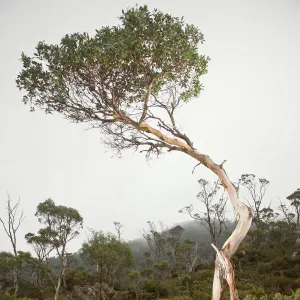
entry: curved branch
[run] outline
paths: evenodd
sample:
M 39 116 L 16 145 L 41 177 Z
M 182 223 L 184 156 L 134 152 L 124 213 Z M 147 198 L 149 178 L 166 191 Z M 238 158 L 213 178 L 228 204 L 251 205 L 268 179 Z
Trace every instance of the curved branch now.
M 164 142 L 177 147 L 176 150 L 183 152 L 196 159 L 205 166 L 217 175 L 221 183 L 228 193 L 231 203 L 238 217 L 238 222 L 236 227 L 219 252 L 220 252 L 224 261 L 226 261 L 227 267 L 222 269 L 226 270 L 224 274 L 220 272 L 220 256 L 217 257 L 213 289 L 213 300 L 220 300 L 225 289 L 224 280 L 226 280 L 230 287 L 231 300 L 237 300 L 238 298 L 237 292 L 234 283 L 234 272 L 230 260 L 245 237 L 249 230 L 252 222 L 253 214 L 251 208 L 239 200 L 237 188 L 235 186 L 230 180 L 226 172 L 223 167 L 223 163 L 220 165 L 216 164 L 208 155 L 199 153 L 198 151 L 183 141 L 167 136 L 158 130 L 145 123 L 140 124 L 134 123 L 130 124 L 139 130 L 147 132 L 159 138 Z

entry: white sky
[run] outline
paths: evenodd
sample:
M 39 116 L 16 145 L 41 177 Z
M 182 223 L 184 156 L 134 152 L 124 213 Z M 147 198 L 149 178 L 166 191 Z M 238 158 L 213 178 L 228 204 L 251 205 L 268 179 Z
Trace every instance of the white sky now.
M 86 131 L 83 126 L 69 123 L 60 116 L 47 116 L 41 112 L 31 113 L 21 100 L 22 95 L 15 86 L 15 78 L 21 69 L 20 58 L 21 51 L 31 55 L 38 41 L 43 40 L 49 43 L 57 43 L 64 34 L 85 31 L 92 33 L 103 26 L 115 24 L 122 8 L 135 5 L 136 1 L 56 0 L 0 0 L 0 215 L 5 215 L 4 209 L 7 190 L 15 201 L 20 196 L 26 219 L 19 233 L 19 250 L 28 249 L 22 236 L 29 231 L 36 231 L 39 227 L 34 215 L 37 204 L 50 197 L 57 203 L 77 208 L 84 218 L 85 229 L 113 230 L 112 221 L 119 221 L 125 225 L 124 238 L 132 239 L 140 236 L 140 230 L 146 227 L 146 222 L 163 220 L 168 225 L 187 220 L 187 216 L 178 214 L 178 210 L 184 206 L 195 202 L 198 189 L 197 178 L 215 179 L 208 170 L 199 166 L 193 176 L 191 172 L 196 162 L 180 153 L 172 153 L 147 163 L 142 155 L 130 152 L 125 153 L 123 159 L 111 158 L 112 154 L 103 148 L 98 130 Z M 184 129 L 199 151 L 208 154 L 217 162 L 228 161 L 225 166 L 230 177 L 235 180 L 243 173 L 252 173 L 268 178 L 271 184 L 266 200 L 278 203 L 277 197 L 283 199 L 300 186 L 299 96 L 300 62 L 300 0 L 225 1 L 153 0 L 137 2 L 140 4 L 148 3 L 150 8 L 158 8 L 175 16 L 184 16 L 187 22 L 199 26 L 205 35 L 206 42 L 200 49 L 212 58 L 208 68 L 209 72 L 203 79 L 205 90 L 199 98 L 182 108 L 179 118 Z M 0 251 L 10 249 L 10 243 L 0 227 Z M 69 250 L 75 251 L 86 237 L 83 232 L 81 237 L 74 241 Z

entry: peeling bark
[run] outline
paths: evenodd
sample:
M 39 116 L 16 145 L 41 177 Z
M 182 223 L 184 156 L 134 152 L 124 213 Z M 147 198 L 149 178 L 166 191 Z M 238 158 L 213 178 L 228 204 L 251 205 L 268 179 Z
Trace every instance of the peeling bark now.
M 228 285 L 230 293 L 230 300 L 239 300 L 235 282 L 235 277 L 234 268 L 231 261 L 231 257 L 232 257 L 247 234 L 251 226 L 253 215 L 251 208 L 239 200 L 237 189 L 231 181 L 223 167 L 223 163 L 220 165 L 217 164 L 207 155 L 199 153 L 197 150 L 181 140 L 167 136 L 167 135 L 145 123 L 140 124 L 133 122 L 129 123 L 138 130 L 147 132 L 157 137 L 161 140 L 169 145 L 171 151 L 180 151 L 194 158 L 217 175 L 222 185 L 226 190 L 229 196 L 232 205 L 238 217 L 238 222 L 236 227 L 221 249 L 219 251 L 214 244 L 213 246 L 216 251 L 215 271 L 213 285 L 212 296 L 212 300 L 222 300 L 225 289 Z
M 248 206 L 239 200 L 237 189 L 229 179 L 222 165 L 218 165 L 211 160 L 207 155 L 200 154 L 196 151 L 193 151 L 190 155 L 198 160 L 217 175 L 228 194 L 234 209 L 238 216 L 238 222 L 234 231 L 224 244 L 221 250 L 219 250 L 212 244 L 217 253 L 215 265 L 215 270 L 212 295 L 213 300 L 221 300 L 227 284 L 228 284 L 230 292 L 230 300 L 239 300 L 235 284 L 235 274 L 231 259 L 238 247 L 245 237 L 250 228 L 253 216 L 252 211 Z
M 228 194 L 234 209 L 238 216 L 238 222 L 234 231 L 224 244 L 221 250 L 218 250 L 213 244 L 213 246 L 217 253 L 215 265 L 215 272 L 213 285 L 212 300 L 218 300 L 222 299 L 224 291 L 226 287 L 226 283 L 228 284 L 230 292 L 230 300 L 239 300 L 235 284 L 235 277 L 234 270 L 231 259 L 238 247 L 249 231 L 252 221 L 253 216 L 251 208 L 239 200 L 237 189 L 229 179 L 222 165 L 218 165 L 211 160 L 207 155 L 200 154 L 195 150 L 190 154 L 188 150 L 189 155 L 199 160 L 203 164 L 217 175 Z

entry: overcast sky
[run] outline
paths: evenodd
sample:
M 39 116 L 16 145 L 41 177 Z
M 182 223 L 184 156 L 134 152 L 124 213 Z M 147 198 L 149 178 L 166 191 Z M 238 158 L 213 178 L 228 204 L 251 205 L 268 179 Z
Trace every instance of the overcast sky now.
M 18 241 L 19 250 L 28 249 L 23 238 L 28 231 L 36 231 L 39 227 L 34 215 L 37 204 L 50 197 L 57 203 L 77 208 L 84 218 L 85 232 L 90 228 L 98 230 L 113 230 L 112 221 L 119 221 L 124 224 L 124 238 L 133 239 L 140 236 L 140 230 L 146 227 L 146 222 L 163 220 L 168 226 L 189 219 L 177 211 L 184 206 L 196 202 L 199 178 L 216 179 L 203 167 L 198 167 L 193 176 L 191 172 L 196 162 L 180 153 L 172 153 L 146 163 L 143 155 L 130 152 L 124 153 L 123 158 L 112 158 L 112 154 L 103 147 L 98 130 L 86 131 L 84 126 L 70 123 L 61 117 L 45 115 L 41 112 L 31 113 L 21 100 L 22 94 L 16 89 L 15 78 L 21 69 L 20 58 L 21 51 L 31 55 L 38 41 L 44 40 L 49 43 L 57 43 L 64 34 L 85 31 L 92 33 L 103 26 L 116 24 L 122 8 L 147 3 L 151 9 L 155 7 L 174 16 L 184 16 L 187 22 L 200 27 L 204 34 L 206 42 L 199 50 L 211 57 L 207 75 L 203 78 L 204 90 L 200 97 L 182 108 L 178 116 L 182 126 L 199 151 L 208 154 L 218 163 L 227 160 L 225 166 L 230 179 L 235 180 L 243 173 L 254 173 L 272 181 L 265 201 L 278 205 L 278 197 L 283 199 L 300 186 L 300 117 L 299 91 L 300 77 L 300 1 L 294 0 L 227 1 L 179 0 L 124 1 L 80 0 L 0 0 L 0 197 L 0 215 L 5 216 L 5 203 L 7 190 L 15 201 L 20 197 L 26 218 L 19 232 Z M 10 250 L 10 243 L 0 227 L 0 250 Z M 70 251 L 75 251 L 86 237 L 84 232 L 70 247 Z

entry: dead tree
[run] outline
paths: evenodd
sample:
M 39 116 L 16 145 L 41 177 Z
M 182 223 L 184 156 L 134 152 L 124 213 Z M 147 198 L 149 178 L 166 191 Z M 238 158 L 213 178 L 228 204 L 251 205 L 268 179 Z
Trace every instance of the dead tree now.
M 19 211 L 20 198 L 16 204 L 13 204 L 10 196 L 8 193 L 7 197 L 6 206 L 7 220 L 3 219 L 5 218 L 0 217 L 0 222 L 1 222 L 5 232 L 9 239 L 13 249 L 13 253 L 15 258 L 19 257 L 18 256 L 17 245 L 17 232 L 21 224 L 24 220 L 24 215 L 22 210 L 20 214 Z M 14 266 L 13 273 L 14 295 L 16 296 L 18 293 L 19 289 L 18 274 L 16 266 Z

